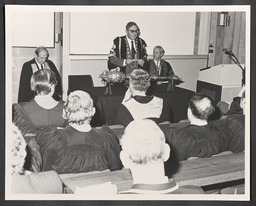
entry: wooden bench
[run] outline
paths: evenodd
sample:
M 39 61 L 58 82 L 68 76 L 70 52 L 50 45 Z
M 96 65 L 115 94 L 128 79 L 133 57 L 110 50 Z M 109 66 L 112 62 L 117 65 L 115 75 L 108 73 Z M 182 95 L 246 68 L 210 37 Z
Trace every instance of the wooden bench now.
M 179 170 L 174 176 L 175 181 L 180 185 L 189 185 L 206 186 L 215 184 L 228 182 L 237 180 L 241 180 L 245 178 L 245 158 L 244 153 L 233 153 L 235 154 L 230 154 L 211 157 L 212 158 L 203 158 L 181 161 L 181 165 Z M 132 177 L 129 169 L 124 169 L 116 171 L 106 171 L 85 173 L 73 174 L 60 174 L 60 177 L 66 186 L 70 188 L 73 192 L 76 187 L 83 187 L 110 182 L 113 184 L 117 185 L 118 191 L 122 191 L 126 190 L 130 188 L 132 184 Z
M 187 120 L 183 120 L 183 122 L 175 123 L 171 123 L 167 121 L 160 123 L 159 122 L 160 129 L 162 125 L 163 126 L 165 125 L 170 127 L 168 128 L 182 128 L 187 126 L 191 123 Z M 125 128 L 121 125 L 110 125 L 112 126 L 108 126 L 116 135 L 120 140 L 124 132 Z M 98 128 L 102 128 L 100 127 L 95 127 Z

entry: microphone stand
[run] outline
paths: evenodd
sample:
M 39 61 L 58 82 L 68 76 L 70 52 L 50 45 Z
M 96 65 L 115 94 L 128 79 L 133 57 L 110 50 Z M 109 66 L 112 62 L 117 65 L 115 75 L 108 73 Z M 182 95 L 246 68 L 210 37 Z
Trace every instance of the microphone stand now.
M 246 85 L 245 84 L 245 67 L 243 68 L 240 63 L 239 61 L 232 51 L 228 52 L 230 53 L 225 53 L 229 55 L 227 56 L 240 67 L 242 71 L 242 86 Z

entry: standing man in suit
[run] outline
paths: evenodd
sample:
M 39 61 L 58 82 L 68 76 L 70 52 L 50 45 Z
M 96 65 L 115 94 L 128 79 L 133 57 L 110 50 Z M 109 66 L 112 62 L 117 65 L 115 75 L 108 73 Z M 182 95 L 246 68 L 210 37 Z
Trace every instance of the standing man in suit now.
M 126 26 L 126 35 L 124 36 L 118 37 L 114 39 L 112 48 L 109 55 L 108 62 L 108 69 L 111 70 L 115 69 L 124 73 L 128 75 L 129 74 L 135 69 L 141 68 L 144 69 L 146 68 L 146 61 L 147 55 L 146 46 L 147 46 L 145 41 L 139 37 L 140 35 L 140 30 L 138 26 L 135 22 L 129 22 Z
M 44 47 L 37 47 L 35 51 L 36 57 L 31 60 L 27 62 L 24 63 L 22 69 L 20 79 L 19 91 L 18 98 L 18 102 L 27 102 L 33 99 L 35 95 L 31 89 L 30 82 L 31 77 L 33 73 L 34 73 L 40 69 L 49 69 L 53 71 L 56 75 L 57 83 L 53 97 L 56 101 L 58 101 L 62 99 L 62 83 L 60 75 L 56 67 L 53 62 L 48 59 L 49 58 L 49 54 L 48 50 Z

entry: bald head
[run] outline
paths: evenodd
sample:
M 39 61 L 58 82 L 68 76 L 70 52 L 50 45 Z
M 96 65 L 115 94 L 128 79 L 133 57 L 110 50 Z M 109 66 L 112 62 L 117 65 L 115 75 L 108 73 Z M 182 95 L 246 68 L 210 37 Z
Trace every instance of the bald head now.
M 193 96 L 189 102 L 188 106 L 188 110 L 190 110 L 192 115 L 196 118 L 202 120 L 208 120 L 208 119 L 210 116 L 215 110 L 212 100 L 206 95 L 204 94 L 198 93 Z M 188 118 L 190 118 L 189 116 L 188 114 Z

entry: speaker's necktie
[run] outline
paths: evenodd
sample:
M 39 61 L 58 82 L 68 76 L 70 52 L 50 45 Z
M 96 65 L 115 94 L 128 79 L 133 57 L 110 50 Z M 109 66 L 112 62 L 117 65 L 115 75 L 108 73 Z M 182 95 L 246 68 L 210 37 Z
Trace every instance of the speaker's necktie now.
M 161 70 L 160 65 L 160 61 L 157 61 L 157 68 L 158 74 L 159 76 L 161 71 L 160 68 Z
M 132 41 L 132 50 L 131 48 L 132 52 L 132 58 L 134 59 L 136 52 L 134 45 L 134 41 Z
M 41 69 L 43 69 L 44 68 L 42 63 L 41 65 Z

